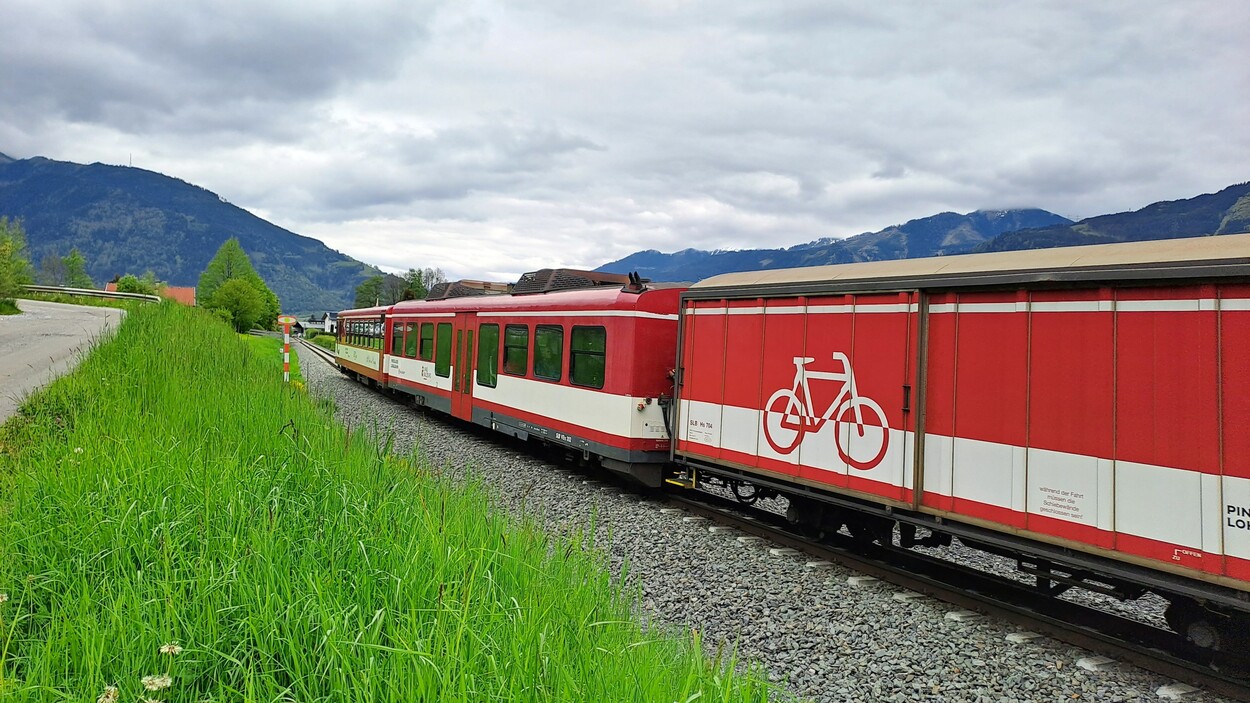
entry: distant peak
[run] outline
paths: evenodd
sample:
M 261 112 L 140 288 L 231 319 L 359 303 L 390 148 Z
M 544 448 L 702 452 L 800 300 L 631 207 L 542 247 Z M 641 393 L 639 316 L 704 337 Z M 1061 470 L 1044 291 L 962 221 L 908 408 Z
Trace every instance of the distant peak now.
M 10 163 L 16 160 L 10 157 L 3 153 L 0 153 L 0 163 Z

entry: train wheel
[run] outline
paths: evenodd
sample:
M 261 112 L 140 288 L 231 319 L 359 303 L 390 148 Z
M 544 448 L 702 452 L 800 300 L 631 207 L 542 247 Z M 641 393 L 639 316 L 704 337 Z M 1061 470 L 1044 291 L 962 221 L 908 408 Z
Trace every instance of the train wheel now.
M 740 482 L 733 482 L 731 490 L 737 500 L 742 503 L 749 505 L 756 503 L 761 496 L 757 486 L 752 484 Z
M 1165 620 L 1172 629 L 1200 649 L 1214 651 L 1226 651 L 1244 638 L 1244 633 L 1238 632 L 1241 628 L 1236 627 L 1234 619 L 1228 615 L 1205 607 L 1193 599 L 1179 597 L 1171 600 L 1165 612 Z

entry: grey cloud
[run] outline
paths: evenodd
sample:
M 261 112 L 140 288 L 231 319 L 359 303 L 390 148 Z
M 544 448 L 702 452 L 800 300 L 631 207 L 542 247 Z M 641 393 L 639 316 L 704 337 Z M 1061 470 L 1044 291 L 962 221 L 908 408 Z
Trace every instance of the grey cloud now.
M 1021 6 L 991 1 L 868 6 L 858 2 L 632 2 L 607 5 L 566 0 L 410 5 L 399 0 L 351 6 L 317 2 L 262 7 L 172 4 L 167 7 L 39 4 L 18 0 L 0 8 L 0 152 L 88 161 L 135 149 L 145 165 L 191 181 L 363 259 L 394 266 L 433 265 L 468 276 L 513 270 L 520 262 L 593 266 L 643 248 L 779 246 L 878 229 L 941 211 L 1035 205 L 1076 218 L 1209 191 L 1249 177 L 1250 8 L 1239 2 L 1142 0 L 1131 7 L 1050 0 Z
M 204 112 L 187 106 L 210 106 L 221 114 L 240 113 L 253 121 L 281 120 L 284 107 L 322 99 L 347 82 L 389 79 L 409 54 L 427 42 L 430 10 L 425 4 L 386 0 L 331 7 L 299 3 L 87 3 L 50 5 L 19 0 L 0 11 L 0 19 L 21 20 L 0 22 L 0 60 L 13 80 L 4 90 L 40 107 L 39 120 L 57 118 L 108 125 L 121 131 L 199 129 L 231 120 L 189 121 Z M 7 99 L 0 117 L 15 120 L 36 118 Z

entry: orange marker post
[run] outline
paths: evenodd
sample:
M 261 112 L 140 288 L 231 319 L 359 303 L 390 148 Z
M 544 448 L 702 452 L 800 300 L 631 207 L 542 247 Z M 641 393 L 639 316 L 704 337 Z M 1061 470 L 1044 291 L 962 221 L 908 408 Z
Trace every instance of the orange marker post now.
M 284 338 L 283 353 L 283 372 L 284 382 L 289 383 L 290 379 L 290 326 L 296 322 L 295 316 L 284 315 L 278 317 L 277 320 L 283 327 Z

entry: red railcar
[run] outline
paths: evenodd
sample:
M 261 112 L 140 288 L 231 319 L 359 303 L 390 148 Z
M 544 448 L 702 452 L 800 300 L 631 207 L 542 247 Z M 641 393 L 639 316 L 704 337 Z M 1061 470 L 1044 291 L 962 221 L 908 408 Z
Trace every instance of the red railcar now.
M 537 273 L 543 281 L 564 281 L 551 291 L 505 295 L 469 295 L 444 299 L 401 302 L 384 311 L 378 372 L 340 356 L 340 365 L 354 364 L 348 368 L 419 404 L 524 439 L 532 438 L 573 449 L 611 469 L 632 476 L 649 485 L 658 486 L 671 449 L 666 421 L 672 392 L 680 287 L 650 286 L 623 276 L 547 270 Z M 373 320 L 376 309 L 340 313 L 340 319 Z M 559 285 L 585 286 L 560 290 Z
M 1250 234 L 1217 237 L 857 264 L 723 275 L 700 282 L 683 294 L 675 457 L 706 472 L 785 493 L 799 515 L 866 530 L 900 521 L 1015 555 L 1027 554 L 1076 572 L 1149 587 L 1173 600 L 1169 617 L 1178 628 L 1212 628 L 1212 616 L 1250 609 Z

